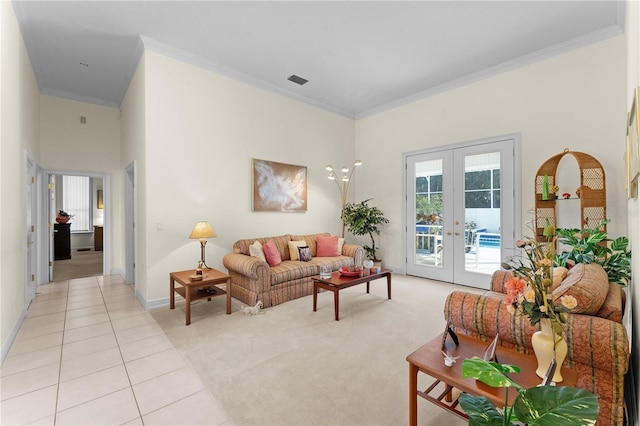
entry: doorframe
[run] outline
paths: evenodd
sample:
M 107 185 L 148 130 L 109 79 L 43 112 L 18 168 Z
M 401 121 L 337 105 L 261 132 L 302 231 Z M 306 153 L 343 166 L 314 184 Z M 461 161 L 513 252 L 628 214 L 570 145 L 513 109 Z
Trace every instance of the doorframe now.
M 24 236 L 26 240 L 25 247 L 24 265 L 25 293 L 25 310 L 29 306 L 31 302 L 35 297 L 39 283 L 38 264 L 39 250 L 40 246 L 39 241 L 40 228 L 39 223 L 38 186 L 40 175 L 40 168 L 28 151 L 25 149 L 25 183 L 30 186 L 29 190 L 25 195 L 25 206 L 27 225 L 30 224 L 33 230 L 31 231 L 26 226 Z M 31 232 L 31 243 L 32 247 L 30 249 L 28 232 Z M 26 185 L 23 189 L 27 191 Z
M 103 191 L 104 207 L 103 228 L 104 226 L 103 241 L 103 250 L 102 254 L 103 260 L 103 275 L 110 275 L 111 267 L 111 252 L 110 248 L 111 244 L 111 211 L 112 207 L 110 202 L 111 198 L 110 193 L 110 176 L 106 173 L 68 171 L 45 169 L 41 174 L 47 178 L 42 180 L 42 193 L 40 198 L 41 204 L 39 211 L 42 212 L 43 221 L 48 229 L 53 227 L 53 218 L 50 218 L 50 211 L 52 211 L 51 201 L 48 184 L 52 175 L 84 176 L 94 178 L 102 179 Z M 52 233 L 48 232 L 40 235 L 42 246 L 42 252 L 46 254 L 39 263 L 43 279 L 46 276 L 44 283 L 49 282 L 50 278 L 49 267 L 49 261 L 53 262 L 52 243 Z
M 137 165 L 135 160 L 125 167 L 124 196 L 125 224 L 125 284 L 134 284 L 134 291 L 136 290 L 135 286 L 136 280 L 136 267 L 135 269 L 136 259 L 137 235 L 135 228 L 137 216 L 137 206 L 136 202 L 137 196 L 136 192 L 137 186 L 136 177 L 137 179 Z
M 402 155 L 402 167 L 403 171 L 402 184 L 403 201 L 402 212 L 402 241 L 402 258 L 404 259 L 402 270 L 406 275 L 408 254 L 407 249 L 407 237 L 408 233 L 407 212 L 408 191 L 407 190 L 407 163 L 408 157 L 418 155 L 431 153 L 446 150 L 451 150 L 503 141 L 507 139 L 513 139 L 514 181 L 514 192 L 513 196 L 514 204 L 514 228 L 513 243 L 517 240 L 522 233 L 522 196 L 521 155 L 521 133 L 517 132 L 461 142 L 405 152 Z

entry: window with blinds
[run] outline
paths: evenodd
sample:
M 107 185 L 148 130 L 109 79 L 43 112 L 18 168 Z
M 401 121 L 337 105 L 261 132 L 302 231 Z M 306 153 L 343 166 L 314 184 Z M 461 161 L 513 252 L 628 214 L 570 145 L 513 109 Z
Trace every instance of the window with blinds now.
M 91 228 L 91 181 L 89 177 L 81 176 L 71 176 L 63 175 L 63 202 L 64 210 L 72 216 L 72 219 L 70 220 L 72 232 L 90 232 Z

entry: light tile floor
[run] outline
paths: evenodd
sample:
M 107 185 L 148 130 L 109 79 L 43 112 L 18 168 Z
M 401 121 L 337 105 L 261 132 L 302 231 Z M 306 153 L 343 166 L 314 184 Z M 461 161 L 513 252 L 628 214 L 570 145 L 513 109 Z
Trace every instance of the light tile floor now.
M 17 336 L 0 369 L 0 425 L 230 425 L 219 404 L 213 399 L 197 376 L 171 343 L 149 313 L 144 310 L 135 298 L 132 286 L 126 285 L 119 276 L 101 276 L 49 283 L 40 286 Z

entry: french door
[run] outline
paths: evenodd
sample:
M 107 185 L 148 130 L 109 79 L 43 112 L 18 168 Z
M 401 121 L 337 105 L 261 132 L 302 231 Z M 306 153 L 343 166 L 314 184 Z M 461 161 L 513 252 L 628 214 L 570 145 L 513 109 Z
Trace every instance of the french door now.
M 517 142 L 515 136 L 459 145 L 451 148 L 414 153 L 405 155 L 406 195 L 406 268 L 407 274 L 485 289 L 489 288 L 489 276 L 500 267 L 501 260 L 505 257 L 505 245 L 512 248 L 516 233 L 516 201 L 514 191 L 516 179 L 515 172 Z

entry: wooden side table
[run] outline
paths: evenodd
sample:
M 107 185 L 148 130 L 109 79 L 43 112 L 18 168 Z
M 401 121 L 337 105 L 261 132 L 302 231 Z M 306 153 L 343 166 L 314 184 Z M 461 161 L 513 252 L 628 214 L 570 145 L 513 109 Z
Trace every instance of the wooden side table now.
M 506 388 L 494 388 L 472 378 L 463 379 L 462 370 L 463 360 L 475 356 L 481 357 L 491 342 L 484 342 L 462 334 L 458 334 L 459 346 L 455 346 L 448 337 L 445 348 L 450 355 L 461 357 L 450 367 L 445 367 L 442 352 L 442 340 L 441 336 L 435 338 L 415 351 L 406 358 L 409 364 L 409 426 L 417 426 L 417 397 L 420 396 L 430 402 L 452 412 L 465 420 L 469 417 L 458 407 L 458 398 L 453 399 L 452 394 L 454 388 L 472 395 L 486 396 L 493 404 L 499 407 L 503 407 L 507 395 Z M 515 382 L 525 388 L 534 387 L 541 383 L 541 379 L 535 374 L 537 363 L 535 356 L 519 353 L 514 350 L 498 346 L 496 350 L 496 356 L 500 364 L 508 364 L 517 366 L 521 369 L 521 373 L 513 373 L 509 375 Z M 562 375 L 564 379 L 558 386 L 574 386 L 577 382 L 577 371 L 562 366 Z M 431 386 L 424 391 L 418 389 L 417 384 L 419 371 L 435 379 Z M 508 394 L 509 398 L 509 406 L 513 404 L 518 394 L 513 388 Z
M 207 298 L 208 302 L 213 297 L 226 295 L 226 313 L 231 315 L 231 289 L 230 276 L 215 269 L 212 268 L 203 270 L 203 280 L 191 281 L 190 277 L 195 275 L 195 270 L 189 270 L 170 273 L 170 309 L 175 309 L 175 293 L 179 294 L 185 299 L 186 305 L 186 326 L 190 325 L 190 318 L 191 314 L 190 309 L 191 302 Z M 225 289 L 220 288 L 217 284 L 226 284 Z M 176 282 L 182 287 L 175 287 Z M 205 289 L 209 291 L 202 291 L 198 289 Z

